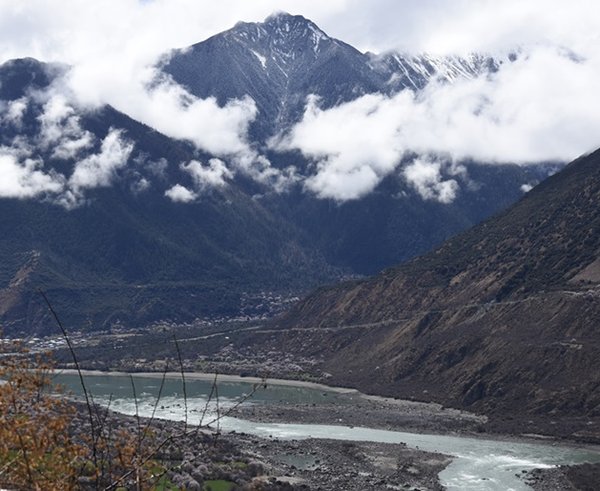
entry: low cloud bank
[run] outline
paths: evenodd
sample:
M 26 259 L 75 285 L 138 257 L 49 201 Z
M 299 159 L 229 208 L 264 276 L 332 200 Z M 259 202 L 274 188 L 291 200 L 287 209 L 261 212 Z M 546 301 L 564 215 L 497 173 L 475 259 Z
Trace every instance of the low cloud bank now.
M 386 176 L 398 171 L 423 197 L 446 203 L 452 201 L 458 191 L 458 182 L 452 179 L 444 180 L 440 173 L 441 165 L 469 160 L 490 164 L 514 163 L 524 165 L 551 161 L 566 162 L 600 145 L 600 95 L 595 82 L 600 76 L 600 64 L 597 58 L 581 58 L 566 50 L 539 46 L 521 54 L 513 61 L 505 60 L 497 72 L 482 75 L 474 79 L 461 79 L 451 84 L 432 81 L 420 94 L 405 90 L 393 96 L 371 94 L 327 110 L 320 109 L 317 96 L 309 98 L 303 119 L 288 132 L 272 142 L 273 148 L 280 150 L 299 150 L 315 164 L 315 172 L 306 178 L 305 187 L 320 197 L 342 201 L 360 198 L 371 192 Z M 427 156 L 407 163 L 405 157 L 412 154 Z
M 190 183 L 171 183 L 164 196 L 178 202 L 194 202 L 209 188 L 223 186 L 240 172 L 280 193 L 296 183 L 320 198 L 341 202 L 362 198 L 374 190 L 386 176 L 397 174 L 424 199 L 451 203 L 468 180 L 461 162 L 472 160 L 490 165 L 512 163 L 525 165 L 551 161 L 566 162 L 598 146 L 600 130 L 600 94 L 594 83 L 600 76 L 600 62 L 594 57 L 583 58 L 563 49 L 539 45 L 527 51 L 522 50 L 515 61 L 505 57 L 497 72 L 447 83 L 434 80 L 420 92 L 405 90 L 393 96 L 370 94 L 326 110 L 320 108 L 318 96 L 309 96 L 302 121 L 269 142 L 272 151 L 299 150 L 311 163 L 301 175 L 296 166 L 278 169 L 248 141 L 248 126 L 258 115 L 252 99 L 233 100 L 221 108 L 213 98 L 203 100 L 190 95 L 185 89 L 151 69 L 139 81 L 139 91 L 124 103 L 127 114 L 174 138 L 190 141 L 199 149 L 216 157 L 205 163 L 197 161 L 174 163 L 190 176 Z M 73 207 L 82 200 L 86 189 L 111 185 L 119 169 L 125 167 L 134 147 L 116 128 L 101 141 L 80 126 L 80 113 L 97 108 L 93 91 L 83 90 L 82 73 L 75 69 L 44 93 L 38 93 L 0 105 L 0 124 L 20 129 L 29 103 L 41 104 L 44 110 L 38 118 L 40 130 L 33 140 L 18 138 L 1 148 L 2 168 L 7 176 L 0 191 L 0 196 L 30 198 L 50 193 L 62 195 L 60 202 Z M 76 161 L 71 177 L 47 170 L 37 150 L 51 152 L 51 158 Z M 149 183 L 139 179 L 135 191 L 146 189 Z
M 206 189 L 223 187 L 228 179 L 233 178 L 233 174 L 227 167 L 223 161 L 217 158 L 209 159 L 208 165 L 203 165 L 200 161 L 193 160 L 186 164 L 181 164 L 180 168 L 191 176 L 193 184 L 193 189 L 190 189 L 180 184 L 176 184 L 163 193 L 173 202 L 181 202 L 186 203 L 195 201 Z
M 396 173 L 423 198 L 448 203 L 460 193 L 464 175 L 452 173 L 464 159 L 493 164 L 516 163 L 525 165 L 545 161 L 568 161 L 600 145 L 600 93 L 595 85 L 600 76 L 600 17 L 594 0 L 544 0 L 492 2 L 426 0 L 409 5 L 392 0 L 375 0 L 378 8 L 353 0 L 339 0 L 323 3 L 297 0 L 249 2 L 230 0 L 210 6 L 189 0 L 108 0 L 100 7 L 73 0 L 60 2 L 0 0 L 0 61 L 23 56 L 68 63 L 72 68 L 46 97 L 40 131 L 33 142 L 17 138 L 0 146 L 0 197 L 36 198 L 59 195 L 66 207 L 84 201 L 86 190 L 112 184 L 131 157 L 132 146 L 116 128 L 101 140 L 80 128 L 78 114 L 107 104 L 173 138 L 187 140 L 222 163 L 183 162 L 191 182 L 168 183 L 166 198 L 181 202 L 193 202 L 210 186 L 221 186 L 240 172 L 280 193 L 296 183 L 317 197 L 341 202 L 358 199 L 373 191 L 386 176 Z M 272 150 L 299 150 L 311 163 L 301 175 L 296 167 L 277 169 L 248 139 L 248 126 L 258 117 L 255 102 L 246 97 L 219 106 L 214 98 L 198 99 L 153 67 L 159 57 L 173 48 L 188 46 L 233 25 L 237 20 L 260 20 L 277 8 L 305 14 L 330 33 L 364 49 L 401 48 L 408 52 L 464 53 L 477 49 L 497 55 L 521 45 L 517 61 L 504 61 L 498 72 L 444 84 L 434 81 L 420 93 L 405 91 L 390 97 L 379 94 L 367 95 L 332 109 L 321 110 L 317 96 L 309 98 L 303 120 L 272 142 Z M 29 99 L 0 103 L 1 124 L 17 128 L 22 125 Z M 72 176 L 47 169 L 40 152 L 57 160 L 73 161 Z M 141 176 L 132 186 L 133 193 L 148 189 L 148 180 Z
M 0 198 L 45 198 L 71 209 L 85 201 L 85 190 L 110 186 L 116 178 L 118 170 L 125 167 L 135 146 L 117 129 L 111 128 L 105 137 L 100 139 L 81 127 L 78 112 L 63 95 L 50 92 L 36 93 L 0 106 L 0 130 L 14 132 L 17 136 L 0 146 Z M 22 136 L 19 132 L 23 124 L 23 115 L 30 105 L 39 105 L 43 109 L 37 119 L 39 130 L 34 135 Z M 45 165 L 44 157 L 52 160 L 73 162 L 72 173 L 68 176 Z

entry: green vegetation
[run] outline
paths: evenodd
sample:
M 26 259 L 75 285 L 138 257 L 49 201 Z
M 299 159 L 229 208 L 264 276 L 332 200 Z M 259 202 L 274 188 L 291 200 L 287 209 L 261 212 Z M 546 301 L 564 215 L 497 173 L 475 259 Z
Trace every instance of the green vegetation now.
M 208 480 L 210 481 L 205 481 L 204 486 L 204 491 L 230 491 L 234 488 L 235 484 L 234 482 L 223 480 Z

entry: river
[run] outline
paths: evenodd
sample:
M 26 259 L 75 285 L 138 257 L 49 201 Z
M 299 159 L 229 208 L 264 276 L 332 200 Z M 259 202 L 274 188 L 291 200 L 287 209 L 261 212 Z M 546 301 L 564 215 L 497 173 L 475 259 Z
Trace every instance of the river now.
M 441 483 L 450 490 L 515 491 L 531 489 L 517 475 L 525 470 L 588 462 L 600 462 L 600 451 L 546 443 L 528 443 L 456 436 L 411 433 L 370 428 L 326 425 L 258 423 L 230 417 L 223 417 L 214 423 L 218 406 L 213 401 L 205 412 L 212 385 L 211 381 L 187 379 L 186 384 L 188 421 L 192 424 L 198 423 L 204 413 L 203 424 L 219 425 L 222 430 L 242 432 L 258 436 L 285 439 L 322 438 L 355 441 L 369 441 L 385 443 L 402 443 L 421 450 L 446 454 L 455 458 L 439 476 Z M 138 402 L 138 411 L 141 416 L 150 416 L 156 407 L 156 418 L 184 421 L 186 413 L 181 380 L 166 378 L 160 401 L 155 404 L 161 381 L 161 374 L 154 377 L 133 376 Z M 255 405 L 286 402 L 290 404 L 309 403 L 353 404 L 357 393 L 270 383 L 266 388 L 258 389 L 246 403 Z M 126 414 L 135 414 L 136 409 L 130 376 L 119 374 L 115 375 L 86 375 L 86 383 L 96 402 L 105 405 L 110 401 L 111 409 Z M 220 414 L 252 392 L 253 385 L 245 382 L 218 382 L 218 403 Z M 56 381 L 75 394 L 82 394 L 78 376 L 71 374 L 56 375 Z

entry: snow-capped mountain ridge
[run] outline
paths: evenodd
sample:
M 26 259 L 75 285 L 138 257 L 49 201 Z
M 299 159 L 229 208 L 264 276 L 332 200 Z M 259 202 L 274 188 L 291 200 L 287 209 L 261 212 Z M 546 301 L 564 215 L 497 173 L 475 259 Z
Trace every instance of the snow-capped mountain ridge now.
M 323 108 L 329 108 L 370 93 L 394 94 L 405 89 L 420 91 L 434 78 L 450 83 L 460 78 L 472 78 L 496 69 L 498 63 L 490 57 L 476 54 L 466 57 L 436 57 L 428 55 L 408 55 L 396 52 L 380 54 L 363 53 L 351 46 L 330 36 L 311 21 L 300 15 L 278 13 L 269 17 L 263 22 L 239 22 L 232 29 L 216 35 L 185 50 L 174 52 L 163 69 L 198 98 L 214 96 L 223 104 L 233 98 L 250 96 L 255 102 L 260 113 L 251 130 L 252 137 L 263 142 L 270 137 L 285 130 L 302 118 L 308 95 L 318 95 Z
M 451 83 L 459 79 L 473 79 L 483 74 L 497 71 L 499 64 L 498 60 L 486 55 L 474 53 L 463 57 L 454 55 L 442 56 L 435 56 L 427 54 L 413 55 L 396 52 L 388 52 L 381 55 L 377 55 L 369 53 L 371 65 L 375 71 L 389 75 L 388 84 L 393 92 L 407 88 L 418 91 L 423 89 L 431 80 L 436 80 Z
M 445 56 L 436 56 L 425 53 L 419 55 L 391 51 L 380 54 L 362 53 L 346 44 L 329 36 L 315 24 L 302 16 L 279 13 L 270 16 L 262 23 L 248 23 L 240 22 L 225 35 L 251 50 L 265 70 L 269 59 L 281 68 L 290 66 L 307 48 L 312 50 L 316 59 L 321 50 L 333 46 L 343 49 L 350 47 L 358 55 L 362 55 L 373 71 L 383 77 L 388 76 L 387 84 L 393 87 L 398 86 L 398 90 L 405 88 L 420 90 L 432 79 L 436 79 L 451 82 L 461 78 L 474 78 L 483 73 L 498 69 L 498 62 L 490 56 L 473 53 L 466 56 L 449 55 Z M 263 49 L 262 53 L 255 48 Z
M 258 42 L 265 38 L 270 38 L 273 49 L 283 55 L 294 55 L 299 43 L 311 45 L 314 52 L 318 52 L 320 43 L 331 39 L 327 34 L 311 21 L 299 15 L 292 15 L 284 13 L 279 13 L 269 16 L 263 23 L 254 23 L 238 22 L 231 31 L 226 31 L 225 35 L 244 42 Z
M 229 42 L 236 43 L 242 49 L 248 50 L 253 53 L 263 69 L 272 77 L 275 84 L 279 82 L 278 72 L 286 78 L 293 76 L 295 71 L 301 71 L 305 65 L 316 62 L 322 52 L 332 48 L 341 47 L 342 43 L 330 37 L 315 24 L 302 16 L 283 13 L 271 15 L 262 23 L 253 23 L 239 22 L 231 29 L 222 34 Z M 275 73 L 269 72 L 271 68 Z

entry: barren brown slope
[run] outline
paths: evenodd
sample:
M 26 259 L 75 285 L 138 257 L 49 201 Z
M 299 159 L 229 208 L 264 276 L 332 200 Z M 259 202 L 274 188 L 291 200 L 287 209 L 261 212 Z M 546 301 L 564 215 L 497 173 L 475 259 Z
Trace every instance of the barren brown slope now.
M 600 415 L 600 276 L 598 272 L 600 244 L 600 150 L 573 162 L 566 168 L 540 185 L 506 212 L 445 243 L 439 250 L 369 279 L 318 290 L 279 321 L 282 328 L 304 328 L 314 342 L 304 350 L 327 355 L 327 368 L 338 382 L 357 386 L 364 390 L 403 397 L 410 396 L 478 410 L 568 415 L 594 418 Z

